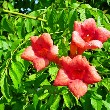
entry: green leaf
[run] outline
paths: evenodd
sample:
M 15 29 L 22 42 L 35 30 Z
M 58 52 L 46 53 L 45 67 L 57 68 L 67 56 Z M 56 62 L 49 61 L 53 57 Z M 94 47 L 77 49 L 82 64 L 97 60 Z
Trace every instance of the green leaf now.
M 8 9 L 8 2 L 6 1 L 3 2 L 3 7 L 4 9 Z
M 35 35 L 35 31 L 29 33 L 25 36 L 25 40 L 28 40 L 30 37 Z
M 107 0 L 108 5 L 110 5 L 110 0 Z
M 9 103 L 11 100 L 9 90 L 9 85 L 8 85 L 6 73 L 3 73 L 3 76 L 1 78 L 1 91 L 3 95 L 7 100 Z
M 91 8 L 89 9 L 93 8 L 88 4 L 81 4 L 81 8 Z
M 83 55 L 88 59 L 92 56 L 91 52 L 84 52 Z
M 10 42 L 12 43 L 11 46 L 11 51 L 16 49 L 20 44 L 22 40 L 20 39 L 15 40 L 14 42 Z
M 110 91 L 106 96 L 106 100 L 109 104 L 110 102 Z
M 3 102 L 1 105 L 0 103 L 0 110 L 5 110 L 5 106 Z
M 73 2 L 72 7 L 76 9 L 78 8 L 80 4 L 78 3 L 74 3 Z
M 48 74 L 44 73 L 42 74 L 41 74 L 38 76 L 37 77 L 35 81 L 34 80 L 34 84 L 37 86 L 35 86 L 36 88 L 39 87 L 40 84 L 47 78 Z
M 101 83 L 109 92 L 110 89 L 110 78 L 104 78 Z
M 53 103 L 50 107 L 50 110 L 57 110 L 58 106 L 59 108 L 59 104 L 61 97 L 60 99 L 60 95 L 55 95 L 55 99 Z
M 32 26 L 31 19 L 26 19 L 25 23 L 25 27 L 27 32 L 31 32 L 32 30 Z
M 106 51 L 109 51 L 110 49 L 110 42 L 105 42 L 103 46 Z
M 64 20 L 65 16 L 66 18 L 65 13 L 63 9 L 59 14 L 59 25 L 62 31 L 63 30 L 64 30 L 65 25 Z
M 21 84 L 21 79 L 23 75 L 24 72 L 23 71 L 22 66 L 20 62 L 12 62 L 11 68 L 10 71 L 10 76 L 16 89 L 18 89 L 18 88 Z
M 53 9 L 52 8 L 51 13 L 49 12 L 50 15 L 49 16 L 48 25 L 49 23 L 50 29 L 51 27 L 53 31 L 55 31 L 57 24 L 56 26 L 58 18 L 57 15 L 58 15 L 55 9 Z
M 18 78 L 14 71 L 12 71 L 14 70 L 10 68 L 9 73 L 9 74 L 11 78 L 15 88 L 18 89 L 19 85 Z
M 45 79 L 41 84 L 41 86 L 46 85 L 50 85 L 50 81 L 49 83 L 48 79 Z
M 51 94 L 48 100 L 47 105 L 48 110 L 51 104 L 52 106 L 53 101 L 54 103 L 55 97 L 53 94 Z
M 44 93 L 40 96 L 39 97 L 39 98 L 37 99 L 42 100 L 48 97 L 49 95 L 49 93 Z
M 2 25 L 4 29 L 10 33 L 14 33 L 13 26 L 11 22 L 5 18 L 3 18 L 2 21 Z
M 17 34 L 18 36 L 18 38 L 22 38 L 23 37 L 25 33 L 23 32 L 25 32 L 25 28 L 24 19 L 20 17 L 21 18 L 19 18 L 15 21 Z M 14 37 L 14 39 L 15 39 L 15 38 Z
M 75 21 L 77 20 L 77 14 L 76 10 L 72 9 L 69 13 L 68 22 L 69 20 L 69 27 L 72 33 L 73 30 L 74 22 Z
M 28 64 L 29 63 L 28 61 L 21 59 L 21 54 L 24 52 L 24 48 L 20 50 L 18 50 L 16 54 L 14 54 L 16 58 L 16 61 L 22 62 L 23 63 L 25 61 L 27 64 L 25 64 L 24 66 L 26 65 L 26 66 L 30 64 Z M 16 50 L 16 49 L 15 49 Z M 28 62 L 28 63 L 27 62 Z
M 37 94 L 34 94 L 33 99 L 33 103 L 35 110 L 36 110 L 36 107 L 38 103 L 38 98 Z
M 8 7 L 10 11 L 13 11 L 14 8 L 12 4 L 10 3 L 8 3 Z
M 2 41 L 2 44 L 3 50 L 8 50 L 9 46 L 7 42 L 6 41 Z
M 0 62 L 2 62 L 2 58 L 3 52 L 2 48 L 0 48 Z
M 98 10 L 97 13 L 98 14 L 97 21 L 97 26 L 100 27 L 102 26 L 103 20 L 103 12 L 100 10 Z
M 71 100 L 69 95 L 67 94 L 63 94 L 63 97 L 65 105 L 69 108 L 70 108 L 71 104 Z
M 17 101 L 16 99 L 16 103 L 13 105 L 12 110 L 22 110 L 23 106 L 23 105 L 22 101 Z
M 26 81 L 32 81 L 36 79 L 36 74 L 32 74 L 31 76 L 30 74 Z
M 49 91 L 49 93 L 53 93 L 53 94 L 58 92 L 58 88 L 54 86 L 50 85 L 43 85 L 43 88 Z
M 102 100 L 103 104 L 106 108 L 108 110 L 110 110 L 110 103 L 106 102 L 107 101 Z
M 101 110 L 102 106 L 102 97 L 99 95 L 95 93 L 91 98 L 91 103 L 94 109 L 97 110 Z
M 91 103 L 90 96 L 91 98 L 91 95 L 88 91 L 85 96 L 84 94 L 83 98 L 82 96 L 81 99 L 80 98 L 82 105 L 82 106 L 84 109 L 85 110 L 93 110 Z
M 86 18 L 85 9 L 79 8 L 78 11 L 80 13 L 80 17 L 81 21 L 84 21 Z
M 55 78 L 58 71 L 58 68 L 56 67 L 50 67 L 49 69 L 49 73 L 51 76 L 51 80 L 52 82 Z

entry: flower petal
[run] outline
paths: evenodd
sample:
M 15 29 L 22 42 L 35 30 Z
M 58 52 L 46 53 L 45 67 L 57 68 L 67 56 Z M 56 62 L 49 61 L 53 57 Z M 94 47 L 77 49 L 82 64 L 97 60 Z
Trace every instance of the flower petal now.
M 64 57 L 66 56 L 62 56 L 59 60 L 60 62 L 60 66 L 66 70 L 66 71 L 70 70 L 70 67 L 72 59 L 68 56 Z
M 38 44 L 39 45 L 44 48 L 49 49 L 53 46 L 53 40 L 51 38 L 50 34 L 46 33 L 43 33 L 39 38 L 37 42 Z
M 79 48 L 84 48 L 85 44 L 85 41 L 82 39 L 77 31 L 73 31 L 72 36 L 72 42 L 76 44 L 76 46 L 81 47 Z
M 96 32 L 97 36 L 95 36 L 99 38 L 96 38 L 102 42 L 102 43 L 108 40 L 109 37 L 110 39 L 110 31 L 109 31 L 106 29 L 102 27 L 98 27 L 100 28 L 97 28 Z
M 77 53 L 77 45 L 76 47 L 75 43 L 72 42 L 70 45 L 70 55 L 72 59 Z
M 102 48 L 102 46 L 103 46 L 101 41 L 97 40 L 92 40 L 88 42 L 87 41 L 85 45 L 85 49 L 91 49 Z
M 37 58 L 37 57 L 34 52 L 31 46 L 27 47 L 23 53 L 22 52 L 21 58 L 25 59 L 26 60 L 32 61 Z
M 85 48 L 82 48 L 78 47 L 77 50 L 77 55 L 82 55 L 85 50 Z
M 37 57 L 39 58 L 34 59 L 33 62 L 34 67 L 38 70 L 36 71 L 39 71 L 43 69 L 47 66 L 49 65 L 49 60 L 43 58 Z
M 53 46 L 53 42 L 51 38 L 50 34 L 46 33 L 43 33 L 39 38 L 36 36 L 31 37 L 31 44 L 34 51 L 37 56 L 41 57 L 45 57 L 46 58 L 49 52 Z M 55 49 L 54 50 L 55 52 Z M 52 51 L 53 53 L 53 50 Z
M 78 98 L 79 98 L 84 95 L 87 91 L 87 84 L 82 81 L 83 80 L 75 79 L 77 80 L 72 80 L 68 83 L 68 87 L 73 94 Z
M 36 43 L 38 39 L 38 36 L 33 36 L 29 39 L 31 40 L 31 44 L 37 44 Z M 34 45 L 34 46 L 35 46 L 36 45 Z
M 97 28 L 96 25 L 96 23 L 94 19 L 92 18 L 88 18 L 90 19 L 86 19 L 82 24 L 82 28 L 81 26 L 83 32 L 84 30 L 86 34 L 86 32 L 89 32 L 91 34 L 93 34 L 94 33 L 96 28 Z
M 82 57 L 82 55 L 79 55 L 75 56 L 72 60 L 72 64 L 70 65 L 76 68 L 77 67 L 78 68 L 82 68 L 83 71 L 85 66 L 86 67 L 90 66 L 89 63 L 85 57 Z
M 58 73 L 54 82 L 54 85 L 57 86 L 67 86 L 68 84 L 69 79 L 70 80 L 67 75 L 65 71 L 62 69 L 61 68 L 58 72 Z
M 33 36 L 29 39 L 31 40 L 31 45 L 34 51 L 35 51 L 39 50 L 40 46 L 37 44 L 38 38 L 38 36 Z
M 58 54 L 58 46 L 53 45 L 50 49 L 47 55 L 47 57 L 50 61 L 54 61 L 57 62 L 54 60 L 58 60 L 57 56 Z
M 88 61 L 87 61 L 85 57 L 82 57 L 82 55 L 78 55 L 76 56 L 72 59 L 71 67 L 70 71 L 71 69 L 70 73 L 68 73 L 69 78 L 73 80 L 75 79 L 79 79 L 82 80 L 83 78 L 83 76 L 84 78 L 87 70 L 88 67 L 89 69 L 89 65 L 90 66 Z
M 74 24 L 74 31 L 77 31 L 80 35 L 81 36 L 82 35 L 82 31 L 81 26 L 83 24 L 77 21 L 75 21 Z
M 97 69 L 96 71 L 95 67 L 92 66 L 88 68 L 88 71 L 85 75 L 83 81 L 88 84 L 91 84 L 101 81 L 101 78 L 97 72 Z

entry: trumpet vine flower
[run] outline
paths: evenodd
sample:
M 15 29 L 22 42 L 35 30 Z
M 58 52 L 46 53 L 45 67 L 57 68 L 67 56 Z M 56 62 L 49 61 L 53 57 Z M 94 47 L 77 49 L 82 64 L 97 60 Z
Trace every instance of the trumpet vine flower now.
M 71 56 L 75 57 L 74 56 L 76 55 L 81 54 L 86 50 L 88 49 L 92 49 L 101 48 L 102 47 L 104 42 L 107 41 L 108 38 L 110 38 L 110 31 L 109 31 L 106 29 L 102 27 L 97 27 L 96 24 L 95 20 L 92 18 L 88 18 L 90 19 L 86 19 L 83 23 L 81 23 L 77 21 L 75 21 L 74 26 L 74 30 L 72 34 L 72 40 L 70 46 L 70 50 Z
M 36 71 L 39 71 L 43 69 L 47 66 L 49 65 L 49 61 L 54 61 L 52 62 L 57 61 L 55 60 L 59 58 L 57 57 L 58 51 L 58 47 L 54 45 L 53 44 L 53 40 L 52 40 L 50 35 L 47 33 L 43 33 L 40 37 L 34 36 L 31 37 L 31 46 L 27 47 L 23 53 L 22 52 L 21 58 L 22 58 L 29 61 L 33 62 L 34 67 L 38 70 Z
M 101 81 L 101 78 L 97 72 L 97 71 L 94 66 L 90 66 L 89 62 L 85 59 L 87 58 L 80 56 L 82 55 L 78 55 L 76 56 L 75 56 L 72 60 L 69 56 L 65 57 L 64 56 L 60 58 L 60 62 L 61 68 L 59 70 L 55 80 L 54 83 L 55 86 L 68 86 L 69 90 L 78 98 L 79 98 L 84 95 L 87 91 L 88 84 L 93 84 L 98 82 Z

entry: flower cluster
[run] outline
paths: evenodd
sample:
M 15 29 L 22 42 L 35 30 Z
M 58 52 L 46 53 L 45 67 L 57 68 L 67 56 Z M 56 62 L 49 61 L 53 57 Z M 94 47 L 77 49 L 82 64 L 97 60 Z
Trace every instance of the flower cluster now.
M 92 18 L 88 18 L 90 19 L 86 19 L 83 23 L 76 21 L 75 20 L 74 26 L 74 30 L 72 34 L 72 40 L 70 44 L 70 55 L 65 57 L 66 56 L 62 56 L 60 59 L 58 56 L 58 47 L 54 45 L 52 40 L 50 34 L 46 33 L 43 34 L 39 37 L 35 36 L 31 37 L 31 46 L 27 47 L 23 53 L 22 52 L 21 58 L 33 62 L 33 64 L 37 71 L 39 71 L 43 69 L 47 66 L 48 66 L 50 61 L 56 63 L 58 66 L 59 64 L 59 70 L 55 80 L 54 83 L 55 86 L 67 86 L 72 93 L 78 98 L 79 98 L 85 94 L 87 92 L 88 84 L 93 84 L 98 82 L 101 81 L 101 78 L 97 72 L 97 71 L 94 66 L 91 66 L 87 60 L 82 54 L 85 50 L 90 49 L 102 48 L 104 42 L 110 37 L 110 31 L 106 30 L 106 29 L 101 27 L 97 27 L 94 19 Z

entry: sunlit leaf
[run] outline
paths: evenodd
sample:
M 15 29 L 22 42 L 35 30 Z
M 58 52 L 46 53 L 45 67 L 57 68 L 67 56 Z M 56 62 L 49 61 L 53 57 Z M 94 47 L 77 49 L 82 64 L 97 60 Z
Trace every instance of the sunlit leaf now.
M 102 101 L 104 106 L 105 106 L 107 110 L 110 110 L 110 103 L 107 102 L 103 100 L 104 101 Z
M 9 74 L 13 82 L 15 88 L 18 89 L 19 85 L 19 80 L 16 74 L 13 70 L 14 69 L 10 69 L 9 72 Z
M 49 93 L 44 93 L 40 96 L 39 97 L 39 98 L 37 99 L 42 100 L 48 97 L 49 95 Z
M 57 110 L 57 109 L 59 106 L 60 99 L 60 95 L 55 95 L 55 99 L 53 103 L 50 107 L 50 110 Z
M 27 32 L 31 32 L 32 30 L 32 26 L 31 19 L 26 19 L 25 22 L 25 27 L 27 31 Z
M 15 85 L 15 88 L 18 89 L 18 88 L 21 84 L 21 79 L 23 75 L 23 71 L 22 66 L 20 62 L 12 62 L 11 68 L 10 71 L 10 75 L 14 85 Z
M 96 94 L 92 97 L 91 98 L 91 103 L 94 109 L 97 110 L 101 110 L 102 106 L 102 97 L 100 95 Z
M 5 110 L 5 106 L 2 102 L 2 104 L 0 104 L 0 108 L 1 110 Z
M 28 40 L 30 37 L 35 35 L 35 31 L 29 33 L 25 36 L 25 40 Z
M 51 67 L 49 68 L 49 72 L 51 75 L 51 80 L 53 81 L 55 78 L 58 71 L 58 68 L 56 67 Z
M 68 108 L 70 108 L 71 104 L 71 100 L 69 95 L 67 94 L 63 94 L 64 103 L 65 103 Z
M 8 82 L 7 79 L 6 72 L 4 72 L 2 77 L 1 80 L 1 91 L 3 95 L 7 100 L 7 101 L 11 101 L 11 99 L 9 91 L 9 86 L 7 82 Z
M 14 7 L 13 7 L 12 3 L 8 3 L 8 7 L 10 11 L 13 11 Z

